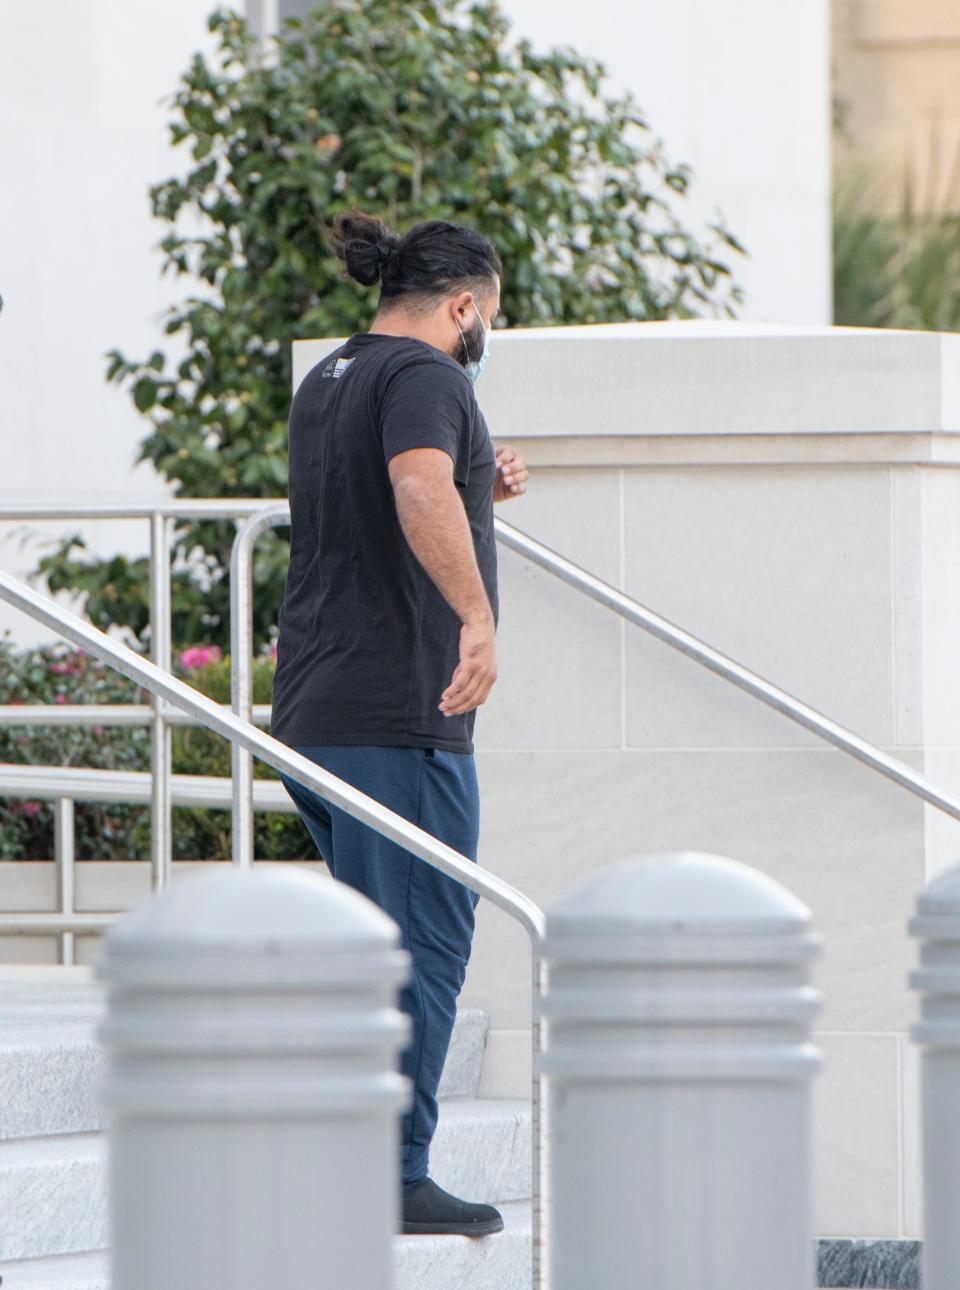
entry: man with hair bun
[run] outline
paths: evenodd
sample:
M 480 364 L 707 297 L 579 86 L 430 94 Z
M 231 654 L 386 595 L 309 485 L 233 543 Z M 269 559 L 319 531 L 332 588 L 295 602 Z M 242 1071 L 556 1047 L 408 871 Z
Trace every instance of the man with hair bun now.
M 294 395 L 289 420 L 290 561 L 280 614 L 271 734 L 475 861 L 477 856 L 480 804 L 472 738 L 477 707 L 486 700 L 497 678 L 496 633 L 499 610 L 493 504 L 526 492 L 527 464 L 511 446 L 495 449 L 473 388 L 489 356 L 489 333 L 500 306 L 502 265 L 493 244 L 471 228 L 439 219 L 418 223 L 401 236 L 372 216 L 353 211 L 335 218 L 329 241 L 349 277 L 380 290 L 376 316 L 368 332 L 357 333 L 310 369 Z M 396 921 L 412 961 L 412 981 L 401 991 L 400 1005 L 411 1017 L 412 1038 L 400 1061 L 413 1086 L 413 1104 L 402 1120 L 400 1168 L 402 1232 L 486 1235 L 503 1229 L 502 1215 L 491 1205 L 457 1198 L 438 1186 L 428 1174 L 429 1146 L 437 1123 L 437 1093 L 471 949 L 477 895 L 283 773 L 280 777 L 333 876 L 366 893 Z

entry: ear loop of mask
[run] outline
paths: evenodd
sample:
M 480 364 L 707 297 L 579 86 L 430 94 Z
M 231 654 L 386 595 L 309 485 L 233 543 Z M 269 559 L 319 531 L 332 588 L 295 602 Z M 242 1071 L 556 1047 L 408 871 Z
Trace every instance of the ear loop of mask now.
M 478 361 L 471 358 L 466 340 L 465 334 L 458 322 L 457 325 L 461 336 L 467 361 L 467 364 L 474 364 Z M 474 307 L 484 332 L 484 351 L 486 348 L 486 338 L 487 328 L 483 321 L 482 316 L 474 301 Z

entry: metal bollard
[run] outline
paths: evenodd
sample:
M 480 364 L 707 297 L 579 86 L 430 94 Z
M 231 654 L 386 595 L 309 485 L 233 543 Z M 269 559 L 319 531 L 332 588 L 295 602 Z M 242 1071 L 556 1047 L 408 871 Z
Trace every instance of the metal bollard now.
M 393 1250 L 400 1201 L 399 1112 L 409 1100 L 409 1081 L 396 1071 L 397 1049 L 409 1039 L 409 1019 L 394 1007 L 396 987 L 407 978 L 409 955 L 398 947 L 398 927 L 373 902 L 342 883 L 288 865 L 259 863 L 254 870 L 217 870 L 180 879 L 111 926 L 95 974 L 109 985 L 109 1009 L 97 1032 L 109 1055 L 102 1096 L 109 1127 L 108 1179 L 112 1290 L 243 1290 L 388 1289 L 394 1285 Z
M 807 1290 L 816 1283 L 812 1214 L 810 1081 L 823 1059 L 809 1040 L 809 1018 L 819 1009 L 821 994 L 807 984 L 807 966 L 823 938 L 808 931 L 810 910 L 774 880 L 738 861 L 701 852 L 630 857 L 589 877 L 548 910 L 544 953 L 550 972 L 543 1007 L 548 1040 L 541 1064 L 549 1099 L 551 1212 L 548 1281 L 553 1290 L 635 1290 L 641 1285 L 667 1290 Z
M 952 867 L 927 883 L 917 897 L 917 914 L 906 923 L 910 933 L 919 938 L 920 967 L 909 972 L 909 984 L 920 993 L 920 1021 L 910 1027 L 910 1038 L 921 1047 L 921 1138 L 923 1212 L 923 1240 L 921 1246 L 921 1282 L 925 1290 L 954 1290 L 960 1283 L 960 1225 L 957 1218 L 957 1161 L 960 1156 L 960 866 Z

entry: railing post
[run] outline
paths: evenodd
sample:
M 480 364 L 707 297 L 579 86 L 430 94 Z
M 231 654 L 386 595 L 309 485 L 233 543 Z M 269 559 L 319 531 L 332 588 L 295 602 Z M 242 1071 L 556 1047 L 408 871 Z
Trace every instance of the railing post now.
M 919 939 L 920 967 L 909 972 L 909 984 L 920 993 L 920 1020 L 909 1029 L 912 1040 L 921 1046 L 921 1108 L 923 1227 L 921 1250 L 921 1280 L 924 1290 L 953 1290 L 960 1282 L 960 1229 L 956 1209 L 957 1160 L 960 1156 L 960 865 L 949 868 L 926 884 L 917 897 L 917 914 L 908 921 L 908 931 Z
M 54 851 L 57 870 L 58 902 L 59 912 L 68 918 L 75 912 L 75 806 L 73 798 L 62 796 L 55 800 L 55 828 Z M 65 965 L 73 965 L 75 960 L 74 932 L 67 930 L 60 934 L 60 962 Z
M 545 967 L 539 940 L 533 939 L 531 944 L 532 960 L 532 1015 L 531 1038 L 532 1099 L 531 1112 L 531 1195 L 532 1199 L 531 1248 L 531 1278 L 532 1290 L 549 1290 L 547 1261 L 549 1206 L 549 1197 L 547 1185 L 548 1133 L 540 1067 L 545 1027 L 541 1009 L 545 985 Z
M 172 865 L 171 769 L 171 728 L 164 717 L 162 697 L 154 692 L 150 697 L 153 714 L 151 749 L 152 786 L 151 801 L 151 841 L 152 883 L 154 890 L 163 890 L 170 881 Z M 150 608 L 151 660 L 168 674 L 172 665 L 171 610 L 172 593 L 171 580 L 170 528 L 166 514 L 155 510 L 150 516 Z
M 409 1101 L 409 1081 L 397 1072 L 397 1049 L 408 1041 L 409 1019 L 395 1008 L 396 989 L 408 976 L 409 955 L 398 946 L 397 925 L 363 895 L 340 883 L 293 866 L 265 863 L 254 868 L 190 874 L 119 920 L 107 934 L 95 975 L 109 985 L 108 1012 L 97 1033 L 109 1056 L 102 1096 L 108 1119 L 112 1290 L 167 1286 L 182 1290 L 348 1287 L 352 1290 L 389 1290 L 393 1285 L 393 1243 L 399 1215 L 399 1112 Z
M 822 1059 L 809 1040 L 809 1019 L 819 1007 L 820 993 L 807 984 L 807 965 L 822 939 L 808 930 L 810 910 L 771 878 L 733 859 L 692 852 L 629 858 L 589 877 L 548 911 L 544 952 L 550 971 L 543 1011 L 549 1022 L 544 1058 L 550 1138 L 549 1278 L 552 1290 L 635 1290 L 640 1282 L 664 1290 L 807 1290 L 816 1282 L 812 1218 L 810 1082 Z
M 231 612 L 231 709 L 246 721 L 253 721 L 253 600 L 252 567 L 254 542 L 262 531 L 290 521 L 289 505 L 285 502 L 271 504 L 238 525 L 231 553 L 230 584 Z M 231 747 L 232 813 L 232 861 L 240 868 L 252 865 L 254 858 L 253 760 L 249 751 L 234 742 Z

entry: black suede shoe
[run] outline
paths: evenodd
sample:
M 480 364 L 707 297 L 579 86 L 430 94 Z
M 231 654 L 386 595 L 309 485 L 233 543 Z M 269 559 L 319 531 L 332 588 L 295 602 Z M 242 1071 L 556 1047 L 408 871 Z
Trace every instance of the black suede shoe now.
M 429 1177 L 401 1198 L 401 1234 L 461 1234 L 469 1236 L 482 1236 L 501 1231 L 504 1226 L 501 1214 L 491 1205 L 464 1201 L 445 1191 Z

